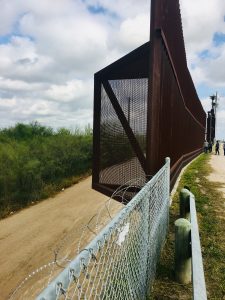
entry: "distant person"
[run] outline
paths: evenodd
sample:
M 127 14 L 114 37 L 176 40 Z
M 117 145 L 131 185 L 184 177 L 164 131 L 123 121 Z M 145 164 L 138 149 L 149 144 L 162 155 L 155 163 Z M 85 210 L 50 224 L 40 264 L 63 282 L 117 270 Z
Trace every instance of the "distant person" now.
M 225 155 L 225 143 L 224 141 L 223 145 L 224 157 Z
M 208 151 L 208 142 L 206 140 L 204 143 L 204 153 L 207 153 Z
M 210 141 L 208 145 L 208 148 L 210 154 L 212 151 L 212 142 Z
M 216 152 L 215 154 L 217 155 L 218 154 L 219 156 L 220 152 L 219 154 L 219 148 L 220 144 L 219 146 L 219 141 L 217 141 L 216 144 L 215 148 Z

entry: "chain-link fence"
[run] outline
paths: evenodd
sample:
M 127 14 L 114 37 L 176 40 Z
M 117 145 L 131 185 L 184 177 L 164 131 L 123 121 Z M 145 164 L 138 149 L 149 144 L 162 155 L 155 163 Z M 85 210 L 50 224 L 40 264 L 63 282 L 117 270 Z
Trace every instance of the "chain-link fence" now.
M 156 266 L 160 251 L 166 236 L 168 225 L 169 197 L 169 182 L 170 166 L 169 159 L 167 159 L 165 165 L 117 215 L 91 242 L 87 247 L 82 250 L 79 254 L 48 286 L 36 299 L 40 300 L 65 299 L 145 299 L 148 293 L 155 274 Z

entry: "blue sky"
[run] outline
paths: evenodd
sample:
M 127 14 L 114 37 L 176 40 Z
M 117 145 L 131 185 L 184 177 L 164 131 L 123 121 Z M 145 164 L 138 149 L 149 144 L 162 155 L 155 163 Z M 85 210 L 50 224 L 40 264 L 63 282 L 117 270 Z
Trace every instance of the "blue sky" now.
M 72 129 L 78 125 L 83 126 L 92 122 L 93 94 L 93 73 L 149 40 L 150 0 L 55 0 L 53 5 L 51 0 L 10 0 L 1 0 L 0 49 L 0 127 L 9 126 L 19 122 L 28 122 L 36 120 L 44 124 L 56 127 L 65 126 Z M 217 138 L 225 138 L 225 70 L 224 66 L 225 62 L 225 0 L 180 0 L 188 65 L 198 93 L 203 105 L 206 110 L 210 107 L 209 96 L 217 91 L 219 96 L 217 131 Z

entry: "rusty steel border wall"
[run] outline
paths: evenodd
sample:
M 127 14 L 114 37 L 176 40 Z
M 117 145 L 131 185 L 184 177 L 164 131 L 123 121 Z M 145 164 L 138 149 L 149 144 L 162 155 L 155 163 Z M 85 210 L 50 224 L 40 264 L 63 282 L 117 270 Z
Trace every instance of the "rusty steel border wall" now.
M 93 163 L 93 188 L 109 196 L 121 185 L 129 185 L 129 181 L 135 178 L 140 178 L 140 182 L 144 182 L 151 177 L 162 167 L 165 157 L 169 156 L 171 160 L 171 187 L 172 187 L 182 167 L 199 154 L 202 150 L 205 135 L 206 115 L 197 94 L 187 66 L 179 2 L 178 0 L 171 1 L 163 0 L 151 0 L 151 18 L 150 41 L 95 74 L 94 85 L 94 90 Z M 131 199 L 135 192 L 130 186 L 126 191 Z

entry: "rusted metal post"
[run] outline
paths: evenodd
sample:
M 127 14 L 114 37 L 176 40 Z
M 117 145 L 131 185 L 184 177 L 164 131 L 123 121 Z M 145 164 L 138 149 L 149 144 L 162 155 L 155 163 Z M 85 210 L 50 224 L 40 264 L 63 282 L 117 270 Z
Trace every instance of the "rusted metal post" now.
M 191 227 L 191 223 L 187 220 L 183 218 L 179 218 L 181 219 L 176 220 L 175 225 L 175 275 L 176 279 L 179 283 L 186 284 L 190 283 L 191 281 L 192 270 L 191 263 L 191 252 L 190 243 Z

